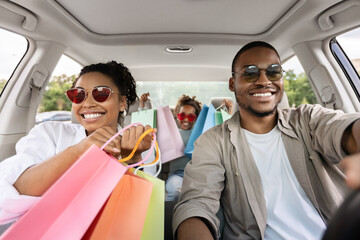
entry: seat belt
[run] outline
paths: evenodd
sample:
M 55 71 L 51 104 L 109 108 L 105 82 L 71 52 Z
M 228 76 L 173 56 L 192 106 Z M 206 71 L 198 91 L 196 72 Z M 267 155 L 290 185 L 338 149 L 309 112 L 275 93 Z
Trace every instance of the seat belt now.
M 321 89 L 320 94 L 321 92 L 321 96 L 320 96 L 323 106 L 330 109 L 334 109 L 335 111 L 336 97 L 336 96 L 334 92 L 330 86 L 326 86 L 325 88 Z
M 29 109 L 27 123 L 26 134 L 28 133 L 35 124 L 35 120 L 37 109 L 38 104 L 37 104 L 41 89 L 43 86 L 46 80 L 48 74 L 46 74 L 47 70 L 46 72 L 42 72 L 41 70 L 37 69 L 33 74 L 30 81 L 31 98 L 30 99 Z

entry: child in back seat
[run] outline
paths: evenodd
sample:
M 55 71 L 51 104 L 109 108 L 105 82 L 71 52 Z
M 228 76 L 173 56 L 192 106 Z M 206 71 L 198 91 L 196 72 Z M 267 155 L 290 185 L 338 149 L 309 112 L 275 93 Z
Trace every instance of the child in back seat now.
M 185 146 L 188 141 L 190 135 L 195 122 L 201 110 L 202 105 L 201 102 L 197 101 L 195 96 L 191 97 L 186 95 L 182 95 L 179 99 L 174 110 L 174 113 L 179 130 Z M 177 201 L 180 194 L 183 180 L 184 171 L 185 165 L 191 160 L 185 156 L 183 156 L 171 161 L 170 160 L 169 172 L 169 176 L 166 182 L 166 186 L 165 186 L 167 194 L 166 201 Z M 140 98 L 140 105 L 139 110 L 146 110 L 146 103 L 149 98 L 149 93 L 143 93 Z

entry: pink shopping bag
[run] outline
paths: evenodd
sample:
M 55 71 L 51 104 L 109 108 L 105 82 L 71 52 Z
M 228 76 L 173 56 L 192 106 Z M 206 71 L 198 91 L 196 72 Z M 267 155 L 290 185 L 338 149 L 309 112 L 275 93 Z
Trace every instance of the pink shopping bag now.
M 94 145 L 89 148 L 53 185 L 49 188 L 38 202 L 26 213 L 13 224 L 0 238 L 1 239 L 25 239 L 29 240 L 48 239 L 80 239 L 86 231 L 97 214 L 113 190 L 128 168 L 138 165 L 144 162 L 151 153 L 155 145 L 156 137 L 153 133 L 154 141 L 148 155 L 141 161 L 126 167 L 113 157 L 102 150 L 106 145 L 128 128 L 136 124 L 132 124 L 122 130 L 115 135 L 106 143 L 100 148 Z
M 184 151 L 185 147 L 178 128 L 175 121 L 174 117 L 168 105 L 164 107 L 157 107 L 157 139 L 161 153 L 161 159 L 162 163 L 164 163 L 182 156 L 184 156 Z

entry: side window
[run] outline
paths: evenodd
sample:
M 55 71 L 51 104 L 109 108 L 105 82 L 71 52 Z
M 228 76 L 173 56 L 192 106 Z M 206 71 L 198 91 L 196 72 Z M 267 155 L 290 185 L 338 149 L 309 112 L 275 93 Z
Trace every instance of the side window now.
M 0 94 L 5 86 L 8 80 L 9 80 L 20 61 L 26 53 L 28 47 L 28 43 L 26 39 L 22 36 L 5 30 L 0 28 L 0 86 Z
M 284 88 L 287 95 L 290 107 L 296 107 L 300 105 L 305 103 L 312 104 L 316 103 L 316 97 L 307 77 L 297 57 L 294 56 L 282 65 L 285 71 L 284 76 Z
M 36 117 L 36 123 L 47 121 L 71 121 L 71 103 L 64 94 L 66 90 L 70 88 L 77 75 L 81 70 L 82 66 L 73 60 L 68 57 L 63 55 L 59 61 L 52 75 L 48 85 L 45 90 L 43 98 L 40 104 L 38 109 L 38 113 Z
M 359 79 L 360 71 L 360 44 L 359 46 L 360 38 L 360 27 L 353 30 L 342 34 L 333 39 L 330 46 L 334 56 L 339 63 L 350 82 L 353 88 L 359 99 L 360 99 L 360 77 Z

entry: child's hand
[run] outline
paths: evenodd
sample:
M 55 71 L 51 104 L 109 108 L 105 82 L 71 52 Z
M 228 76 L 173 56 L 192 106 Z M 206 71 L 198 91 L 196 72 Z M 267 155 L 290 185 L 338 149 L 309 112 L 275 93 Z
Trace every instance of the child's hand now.
M 148 92 L 143 94 L 142 94 L 140 98 L 140 108 L 145 108 L 145 105 L 149 98 L 150 94 Z

